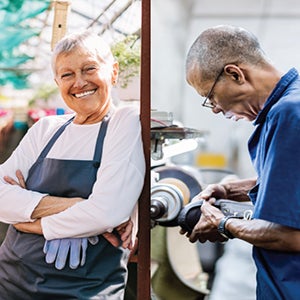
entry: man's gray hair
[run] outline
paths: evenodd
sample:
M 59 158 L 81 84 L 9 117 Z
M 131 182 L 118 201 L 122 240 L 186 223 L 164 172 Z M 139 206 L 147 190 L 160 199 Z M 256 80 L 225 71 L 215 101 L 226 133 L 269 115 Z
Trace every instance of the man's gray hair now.
M 91 31 L 86 30 L 78 33 L 73 33 L 66 36 L 59 41 L 56 45 L 53 51 L 52 58 L 52 68 L 55 75 L 55 66 L 57 57 L 62 54 L 67 54 L 79 48 L 84 48 L 96 54 L 100 62 L 113 64 L 115 60 L 113 55 L 109 46 L 100 36 L 95 33 Z
M 201 72 L 202 81 L 214 79 L 226 64 L 235 64 L 246 63 L 254 65 L 258 65 L 266 63 L 268 60 L 263 51 L 256 37 L 250 32 L 240 27 L 236 27 L 228 25 L 220 25 L 208 29 L 201 33 L 192 45 L 188 53 L 186 61 L 186 73 L 192 70 Z

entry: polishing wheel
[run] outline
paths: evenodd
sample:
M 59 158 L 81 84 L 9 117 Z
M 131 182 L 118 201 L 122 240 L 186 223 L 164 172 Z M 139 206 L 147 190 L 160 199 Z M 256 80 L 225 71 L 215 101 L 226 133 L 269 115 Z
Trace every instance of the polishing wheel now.
M 161 166 L 163 167 L 158 167 L 153 169 L 153 171 L 159 174 L 160 181 L 161 180 L 165 178 L 174 178 L 182 181 L 187 187 L 189 191 L 190 195 L 190 200 L 202 191 L 202 189 L 198 179 L 196 175 L 199 171 L 190 169 L 190 170 L 184 167 L 178 166 Z
M 196 177 L 190 172 L 179 166 L 173 167 L 160 167 L 153 170 L 159 174 L 160 179 L 151 189 L 151 202 L 150 211 L 151 219 L 155 221 L 158 224 L 165 226 L 178 226 L 178 221 L 177 219 L 183 207 L 189 203 L 194 196 L 201 192 L 201 187 Z

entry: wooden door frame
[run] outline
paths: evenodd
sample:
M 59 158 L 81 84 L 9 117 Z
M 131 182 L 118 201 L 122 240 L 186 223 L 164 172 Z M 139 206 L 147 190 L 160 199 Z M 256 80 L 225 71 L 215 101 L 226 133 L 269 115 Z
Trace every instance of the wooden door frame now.
M 150 299 L 151 282 L 150 273 L 150 154 L 150 128 L 151 86 L 150 72 L 151 66 L 151 49 L 150 45 L 151 25 L 151 0 L 142 0 L 141 40 L 141 81 L 140 85 L 141 89 L 140 112 L 144 150 L 146 162 L 146 171 L 145 182 L 141 196 L 139 200 L 139 223 L 137 265 L 137 300 L 146 300 Z

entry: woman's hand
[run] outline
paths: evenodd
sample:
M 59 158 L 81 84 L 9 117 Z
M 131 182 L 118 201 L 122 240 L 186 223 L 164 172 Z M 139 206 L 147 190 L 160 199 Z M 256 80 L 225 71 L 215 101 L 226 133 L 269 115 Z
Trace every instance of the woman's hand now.
M 128 249 L 132 250 L 134 245 L 134 241 L 132 239 L 133 222 L 129 218 L 129 220 L 121 224 L 114 229 L 111 233 L 107 232 L 103 234 L 103 237 L 107 239 L 113 246 L 117 247 L 121 245 L 124 249 L 128 248 Z M 37 219 L 36 221 L 32 222 L 18 223 L 13 225 L 16 229 L 22 232 L 29 233 L 42 234 L 41 220 Z M 16 174 L 18 181 L 14 180 L 11 176 L 4 176 L 4 180 L 8 183 L 12 185 L 17 185 L 22 188 L 26 189 L 25 179 L 21 171 L 17 169 Z M 76 200 L 74 204 L 79 201 L 74 198 Z M 82 199 L 77 198 L 82 202 Z
M 28 222 L 13 224 L 13 225 L 17 230 L 25 233 L 29 233 L 42 234 L 41 222 L 39 218 L 38 220 L 37 220 L 33 222 Z M 24 189 L 26 189 L 26 186 L 24 177 L 21 171 L 18 169 L 16 172 L 16 176 L 18 181 L 9 176 L 4 176 L 4 180 L 9 184 L 13 185 L 17 185 Z
M 14 180 L 12 177 L 8 176 L 4 176 L 4 180 L 8 183 L 12 185 L 17 185 L 21 187 L 22 188 L 26 189 L 26 186 L 24 177 L 21 171 L 18 169 L 16 172 L 16 176 L 18 180 L 19 181 Z
M 118 247 L 119 247 L 121 244 L 124 249 L 128 248 L 128 249 L 132 250 L 134 245 L 134 240 L 133 242 L 132 237 L 133 223 L 130 218 L 129 220 L 121 224 L 114 229 L 112 233 L 107 232 L 102 234 L 105 239 L 110 242 L 113 246 Z
M 43 234 L 41 224 L 41 219 L 37 219 L 36 221 L 32 222 L 28 222 L 13 224 L 13 225 L 17 230 L 25 233 L 29 233 L 42 235 Z

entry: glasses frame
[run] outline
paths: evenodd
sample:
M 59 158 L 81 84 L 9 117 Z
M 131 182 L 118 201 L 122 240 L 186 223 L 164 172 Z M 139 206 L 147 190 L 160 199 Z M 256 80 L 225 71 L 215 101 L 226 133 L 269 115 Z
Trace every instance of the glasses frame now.
M 202 104 L 203 107 L 211 108 L 212 109 L 216 107 L 216 104 L 213 104 L 210 100 L 212 94 L 215 87 L 217 83 L 224 71 L 224 66 L 218 75 L 217 75 L 216 79 L 208 93 L 204 100 Z

